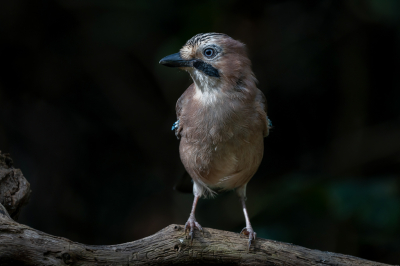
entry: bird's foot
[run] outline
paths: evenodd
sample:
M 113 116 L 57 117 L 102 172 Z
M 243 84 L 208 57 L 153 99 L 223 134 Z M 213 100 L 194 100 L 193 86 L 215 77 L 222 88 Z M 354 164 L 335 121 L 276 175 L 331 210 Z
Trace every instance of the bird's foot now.
M 202 232 L 204 236 L 204 233 L 203 228 L 201 226 L 196 220 L 194 216 L 190 216 L 187 222 L 186 222 L 184 230 L 185 230 L 185 235 L 188 231 L 189 233 L 188 235 L 191 239 L 191 243 L 193 242 L 194 234 L 194 229 L 196 228 L 201 232 Z
M 252 241 L 256 239 L 256 234 L 253 229 L 252 227 L 245 227 L 245 229 L 244 227 L 240 233 L 240 235 L 243 234 L 247 236 L 248 234 L 249 238 L 248 243 L 248 247 L 247 251 L 249 252 Z

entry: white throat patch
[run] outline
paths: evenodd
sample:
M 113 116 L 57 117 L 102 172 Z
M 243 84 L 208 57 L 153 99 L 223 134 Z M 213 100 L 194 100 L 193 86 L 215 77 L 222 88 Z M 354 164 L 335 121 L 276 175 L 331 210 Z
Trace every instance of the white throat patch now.
M 200 100 L 204 104 L 210 104 L 215 103 L 222 94 L 220 89 L 221 85 L 221 78 L 211 77 L 200 71 L 194 68 L 189 71 L 189 72 L 195 84 L 196 92 L 194 97 Z

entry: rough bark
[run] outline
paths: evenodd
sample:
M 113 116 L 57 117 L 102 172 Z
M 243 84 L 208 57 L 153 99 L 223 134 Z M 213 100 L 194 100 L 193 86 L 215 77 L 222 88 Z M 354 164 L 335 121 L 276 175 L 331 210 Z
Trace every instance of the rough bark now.
M 310 249 L 285 243 L 258 238 L 252 246 L 249 252 L 247 252 L 247 238 L 235 233 L 206 228 L 204 235 L 197 231 L 193 243 L 188 240 L 181 225 L 170 225 L 155 234 L 145 238 L 131 242 L 117 245 L 97 246 L 80 244 L 64 238 L 50 235 L 15 222 L 9 214 L 9 210 L 18 213 L 20 208 L 30 195 L 29 184 L 24 178 L 19 170 L 12 169 L 13 178 L 5 178 L 0 176 L 0 191 L 17 191 L 13 193 L 0 193 L 0 202 L 10 203 L 8 209 L 0 203 L 0 265 L 123 265 L 190 265 L 194 264 L 203 265 L 317 265 L 388 265 L 360 259 L 356 257 Z M 3 163 L 5 156 L 0 155 L 0 174 L 6 169 L 10 170 L 11 166 Z M 18 180 L 18 186 L 9 180 Z M 15 173 L 19 173 L 17 178 Z
M 77 243 L 61 237 L 52 236 L 12 221 L 2 215 L 0 226 L 0 265 L 7 265 L 137 265 L 168 265 L 172 264 L 185 265 L 197 264 L 206 265 L 210 264 L 227 265 L 365 265 L 386 265 L 350 256 L 315 250 L 289 244 L 259 238 L 248 254 L 246 249 L 247 239 L 236 233 L 205 228 L 204 238 L 198 231 L 192 244 L 186 239 L 182 225 L 171 225 L 151 236 L 132 242 L 117 245 L 103 246 L 93 246 Z
M 0 202 L 7 210 L 13 219 L 17 220 L 20 211 L 23 206 L 29 201 L 30 192 L 30 185 L 23 175 L 20 169 L 14 169 L 13 165 L 13 161 L 9 155 L 10 154 L 2 154 L 0 150 Z

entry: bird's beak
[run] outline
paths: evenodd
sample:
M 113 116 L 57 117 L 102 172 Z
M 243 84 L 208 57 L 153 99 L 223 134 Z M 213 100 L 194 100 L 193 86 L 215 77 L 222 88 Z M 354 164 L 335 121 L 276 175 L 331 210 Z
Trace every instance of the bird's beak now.
M 178 53 L 172 54 L 165 57 L 161 59 L 159 63 L 166 66 L 171 67 L 192 67 L 193 65 L 193 60 L 186 60 L 181 58 L 179 51 Z

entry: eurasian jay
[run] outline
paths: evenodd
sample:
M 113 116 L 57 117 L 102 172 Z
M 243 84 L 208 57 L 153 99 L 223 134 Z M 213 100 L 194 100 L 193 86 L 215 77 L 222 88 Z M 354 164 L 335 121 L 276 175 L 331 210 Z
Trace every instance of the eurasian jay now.
M 159 63 L 169 67 L 177 67 L 188 72 L 194 81 L 177 101 L 176 106 L 177 121 L 172 128 L 180 141 L 179 151 L 182 163 L 193 180 L 194 201 L 189 218 L 185 225 L 185 230 L 193 241 L 194 229 L 203 230 L 195 218 L 195 210 L 199 198 L 203 196 L 210 196 L 215 195 L 216 191 L 235 189 L 241 201 L 246 222 L 246 226 L 241 232 L 249 237 L 248 249 L 257 236 L 251 225 L 246 206 L 246 186 L 257 170 L 262 160 L 264 147 L 264 137 L 268 136 L 271 124 L 267 116 L 265 95 L 256 87 L 257 80 L 251 68 L 251 64 L 244 44 L 224 34 L 218 33 L 196 34 L 181 48 L 180 52 L 164 57 Z

